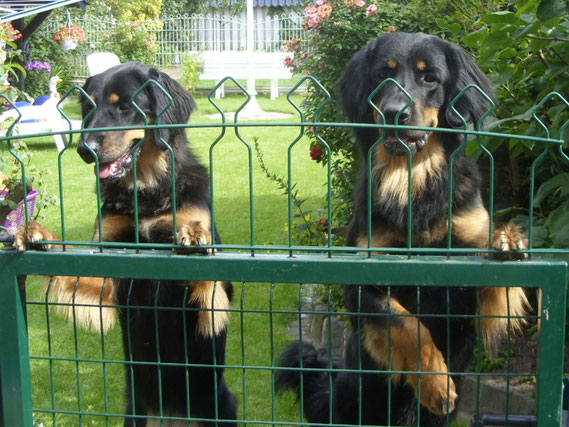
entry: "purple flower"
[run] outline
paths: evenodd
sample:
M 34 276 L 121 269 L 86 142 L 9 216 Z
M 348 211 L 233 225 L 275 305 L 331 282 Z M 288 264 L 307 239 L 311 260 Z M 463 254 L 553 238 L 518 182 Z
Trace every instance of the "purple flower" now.
M 51 66 L 49 62 L 41 62 L 37 60 L 34 60 L 25 65 L 25 69 L 29 71 L 36 71 L 41 72 L 45 71 L 49 73 L 51 73 Z

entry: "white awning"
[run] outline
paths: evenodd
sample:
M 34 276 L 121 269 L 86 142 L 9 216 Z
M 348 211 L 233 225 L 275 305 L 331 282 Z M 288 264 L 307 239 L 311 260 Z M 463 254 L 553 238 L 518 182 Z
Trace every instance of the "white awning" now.
M 53 1 L 47 0 L 25 1 L 26 0 L 14 1 L 0 0 L 0 23 L 8 22 L 51 10 L 60 7 L 72 5 L 78 3 L 83 3 L 79 6 L 84 6 L 87 2 L 79 0 L 57 0 Z

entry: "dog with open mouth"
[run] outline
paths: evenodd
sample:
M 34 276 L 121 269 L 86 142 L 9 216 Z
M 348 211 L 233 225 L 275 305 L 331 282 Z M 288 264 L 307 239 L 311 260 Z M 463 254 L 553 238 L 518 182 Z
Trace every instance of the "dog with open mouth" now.
M 77 151 L 85 162 L 93 164 L 101 190 L 103 242 L 135 242 L 138 233 L 140 243 L 176 243 L 182 252 L 206 252 L 201 246 L 222 242 L 217 232 L 212 236 L 209 178 L 207 170 L 190 150 L 184 127 L 174 127 L 150 130 L 144 128 L 144 124 L 186 124 L 196 107 L 193 97 L 168 75 L 141 63 L 132 62 L 117 66 L 87 79 L 81 101 L 84 129 Z M 122 327 L 125 360 L 135 362 L 126 366 L 126 410 L 125 425 L 188 425 L 192 418 L 200 418 L 199 422 L 191 421 L 192 425 L 236 426 L 236 399 L 225 383 L 224 372 L 228 314 L 234 288 L 230 282 L 194 281 L 190 271 L 186 282 L 152 279 L 138 280 L 85 277 L 53 277 L 49 298 L 62 305 L 68 316 L 87 328 L 104 331 L 112 327 L 117 312 Z M 38 245 L 41 240 L 59 241 L 56 235 L 36 222 L 30 222 L 28 227 L 19 231 L 15 240 L 16 249 L 49 249 L 49 245 Z M 93 241 L 99 242 L 99 221 L 97 217 Z M 135 221 L 135 191 L 138 202 L 138 230 Z M 174 208 L 176 212 L 176 231 L 173 222 Z M 168 364 L 159 367 L 159 360 Z
M 473 87 L 454 100 L 468 85 L 473 84 L 493 98 L 493 89 L 489 81 L 470 56 L 456 45 L 426 34 L 389 33 L 369 41 L 366 47 L 354 55 L 339 82 L 339 90 L 345 113 L 351 122 L 371 124 L 354 128 L 362 156 L 360 178 L 355 190 L 355 212 L 348 231 L 348 246 L 382 248 L 377 252 L 389 252 L 389 247 L 446 248 L 449 234 L 449 198 L 453 209 L 451 242 L 453 248 L 488 248 L 490 240 L 489 214 L 484 206 L 480 189 L 482 180 L 477 166 L 460 148 L 465 135 L 436 131 L 443 128 L 463 128 L 465 122 L 478 122 L 490 107 L 486 97 Z M 334 362 L 334 367 L 344 369 L 330 372 L 330 356 L 307 342 L 293 342 L 281 355 L 280 366 L 300 370 L 282 370 L 276 378 L 279 390 L 292 389 L 303 399 L 305 416 L 310 422 L 329 424 L 443 426 L 453 414 L 459 393 L 460 373 L 468 368 L 479 333 L 487 345 L 522 325 L 528 302 L 522 288 L 470 288 L 414 286 L 385 286 L 370 284 L 345 286 L 344 302 L 351 316 L 352 331 L 343 363 Z M 525 239 L 518 226 L 507 224 L 493 232 L 493 249 L 512 251 L 525 249 Z M 410 242 L 409 237 L 409 178 L 411 182 L 412 212 Z M 522 252 L 503 254 L 515 259 L 525 257 Z M 450 183 L 451 173 L 454 182 L 452 195 Z M 371 243 L 367 236 L 371 221 Z

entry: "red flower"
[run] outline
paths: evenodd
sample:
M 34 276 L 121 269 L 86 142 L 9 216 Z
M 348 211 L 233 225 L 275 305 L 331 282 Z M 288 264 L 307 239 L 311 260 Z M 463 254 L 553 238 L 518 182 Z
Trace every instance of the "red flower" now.
M 317 146 L 315 146 L 311 149 L 310 154 L 311 158 L 317 162 L 319 162 L 318 163 L 322 161 L 322 157 L 323 151 Z
M 328 226 L 329 224 L 327 218 L 321 218 L 316 224 L 316 231 L 326 233 L 328 230 Z

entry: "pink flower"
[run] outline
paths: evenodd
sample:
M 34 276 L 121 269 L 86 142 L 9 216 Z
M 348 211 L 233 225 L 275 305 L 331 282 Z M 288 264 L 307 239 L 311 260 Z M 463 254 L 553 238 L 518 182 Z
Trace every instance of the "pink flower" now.
M 285 67 L 289 67 L 293 65 L 294 63 L 294 59 L 289 56 L 288 56 L 284 59 L 283 63 Z
M 312 5 L 305 8 L 305 15 L 310 18 L 316 15 L 318 10 L 316 6 Z
M 319 22 L 317 18 L 312 18 L 308 20 L 307 24 L 310 29 L 314 29 L 314 28 L 318 27 Z
M 316 3 L 317 6 L 322 6 L 325 2 L 325 0 L 317 0 Z
M 377 16 L 378 12 L 377 6 L 374 4 L 372 4 L 368 6 L 366 10 L 366 17 L 370 17 Z
M 356 6 L 360 7 L 361 8 L 365 6 L 365 1 L 363 0 L 359 0 L 356 2 Z

